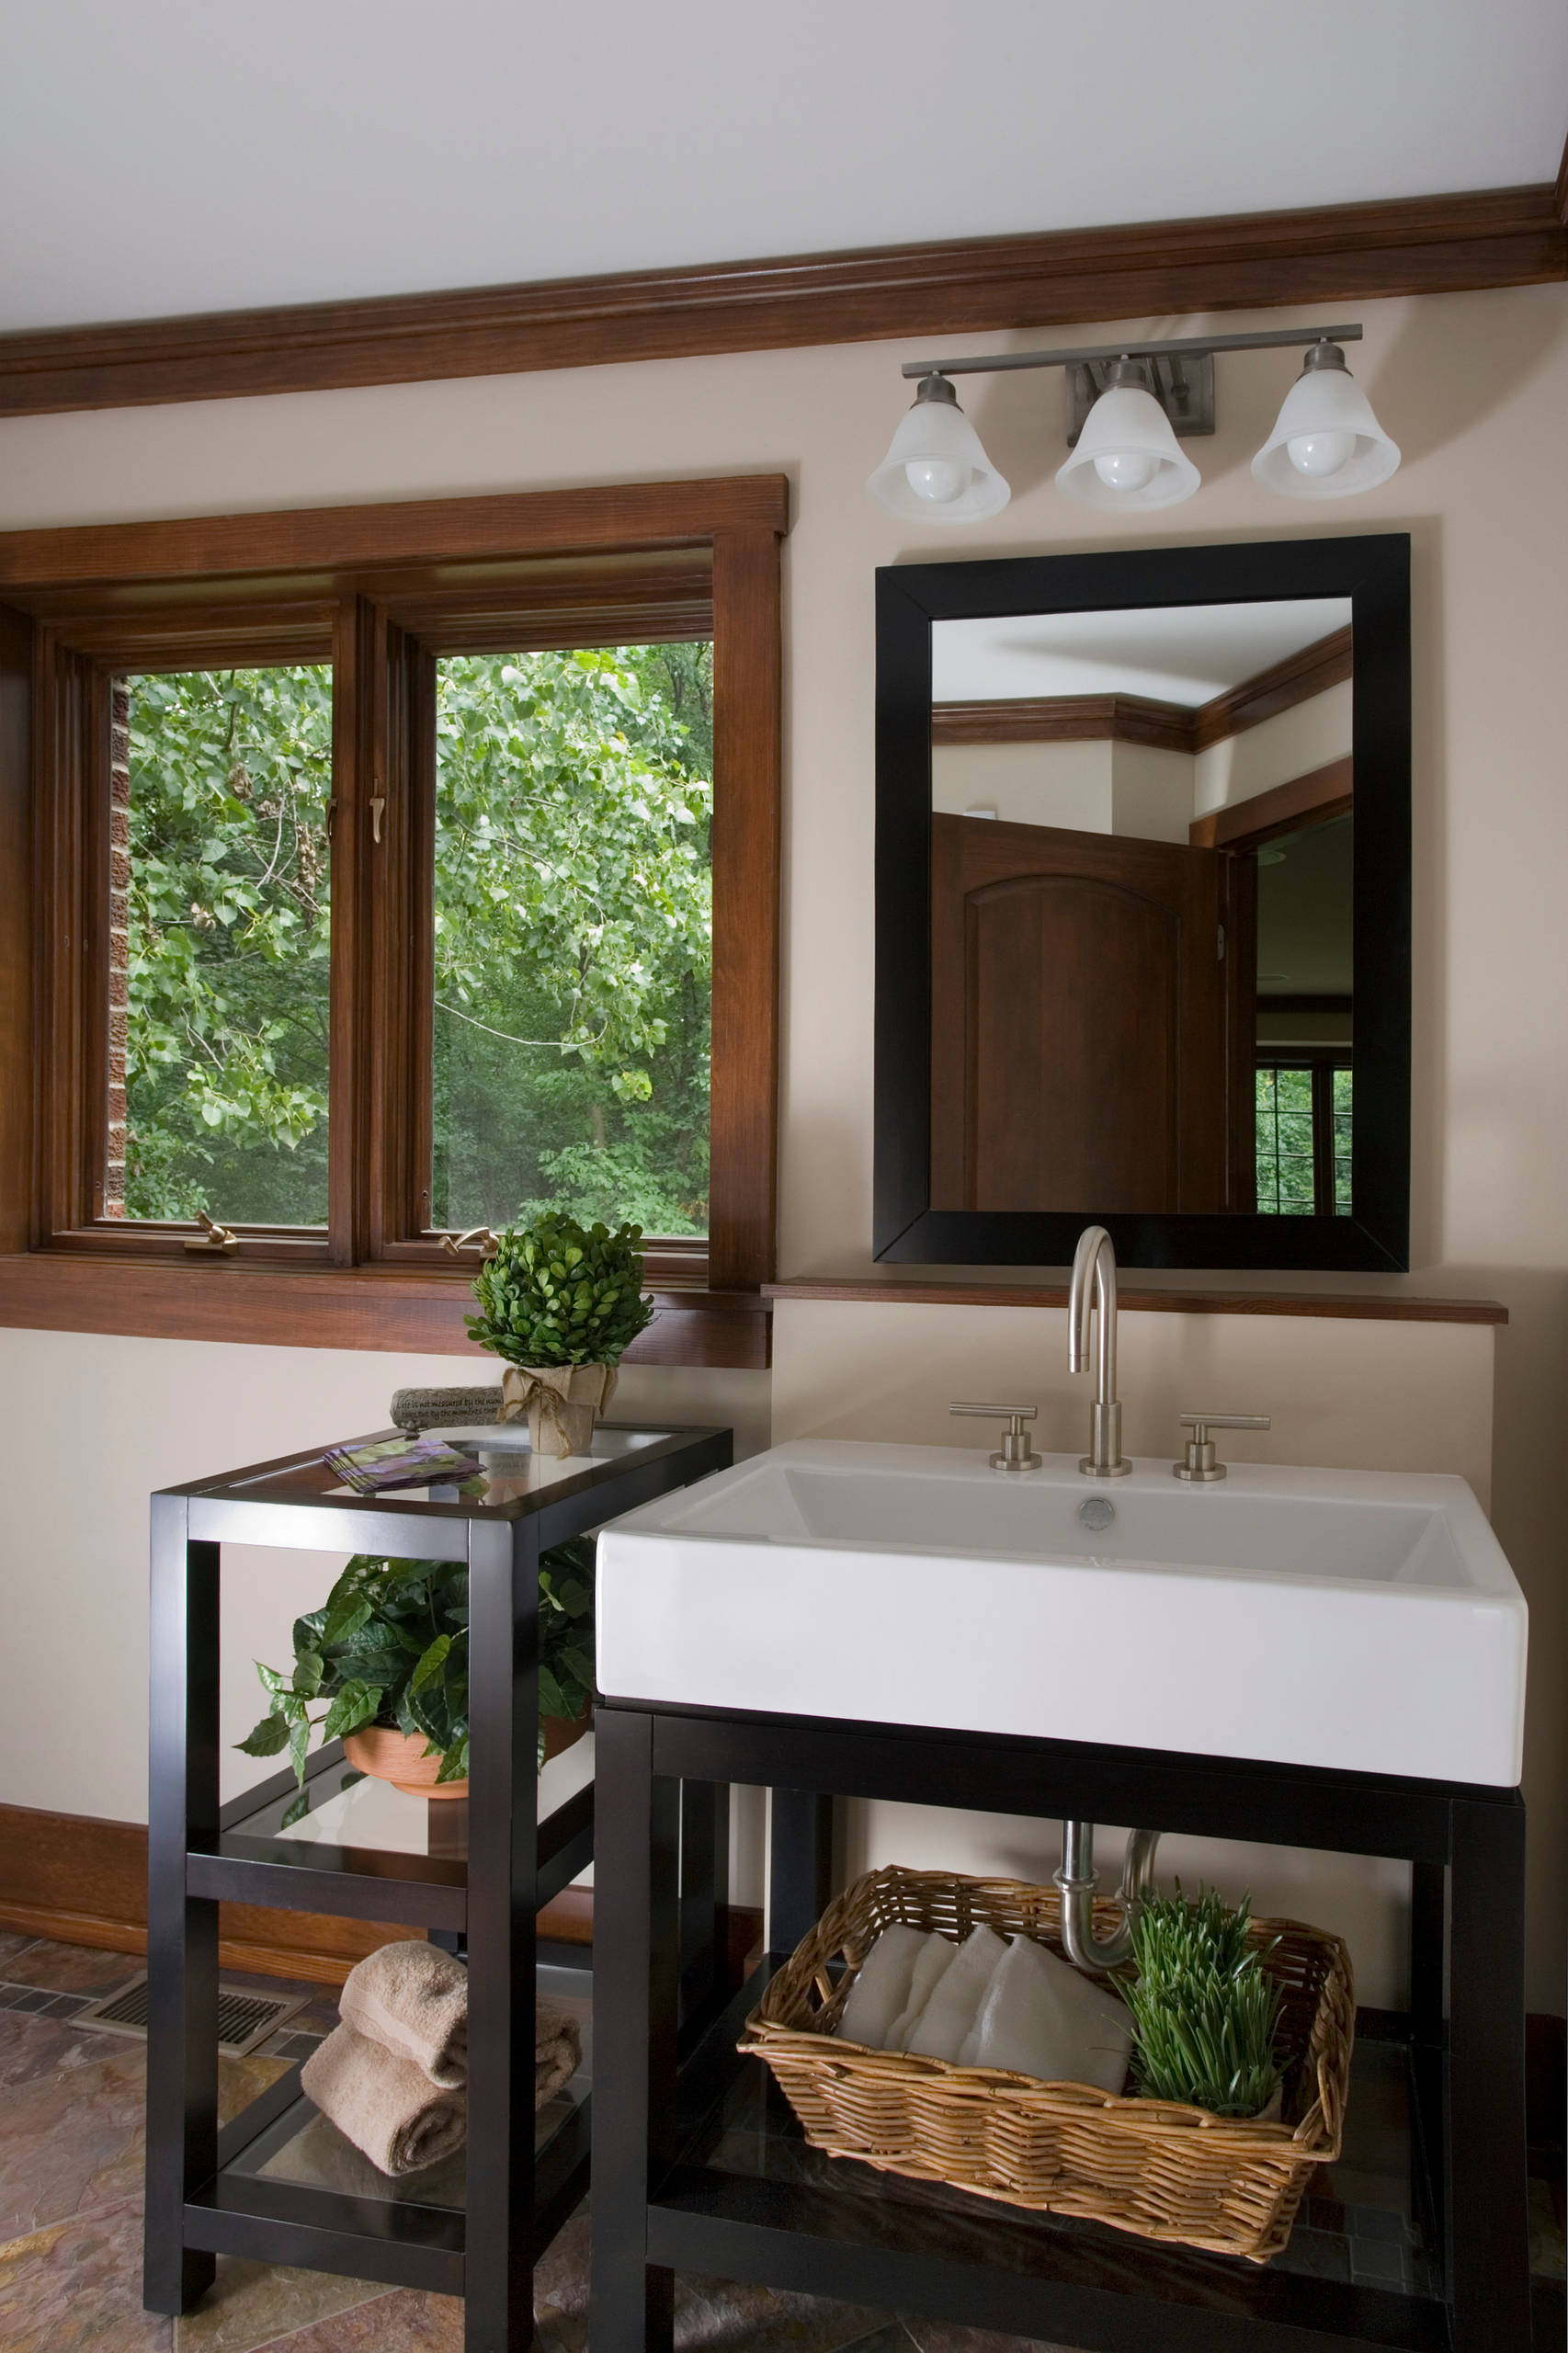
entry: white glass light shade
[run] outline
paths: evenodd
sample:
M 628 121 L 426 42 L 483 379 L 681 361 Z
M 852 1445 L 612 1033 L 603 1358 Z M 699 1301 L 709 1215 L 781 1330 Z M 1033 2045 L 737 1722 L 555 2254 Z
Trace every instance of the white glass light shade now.
M 1251 472 L 1261 486 L 1284 496 L 1315 500 L 1351 496 L 1389 479 L 1401 462 L 1400 449 L 1381 429 L 1366 396 L 1344 365 L 1315 364 L 1305 369 L 1287 394 L 1270 437 L 1253 460 Z
M 1152 392 L 1136 385 L 1121 383 L 1102 392 L 1088 413 L 1075 449 L 1055 476 L 1057 489 L 1084 504 L 1119 510 L 1148 509 L 1172 506 L 1190 496 L 1201 483 L 1199 471 L 1180 449 L 1166 414 Z
M 869 494 L 900 519 L 935 525 L 958 525 L 989 517 L 1006 506 L 1011 496 L 1009 484 L 992 466 L 973 427 L 947 388 L 941 395 L 927 394 L 925 379 L 915 403 L 901 420 L 886 457 L 866 483 Z

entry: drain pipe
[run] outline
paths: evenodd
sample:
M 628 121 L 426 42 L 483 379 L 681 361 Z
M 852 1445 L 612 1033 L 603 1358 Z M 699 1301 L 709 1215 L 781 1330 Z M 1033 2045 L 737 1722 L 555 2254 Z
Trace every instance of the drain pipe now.
M 1131 1954 L 1133 1924 L 1138 1909 L 1152 1889 L 1154 1860 L 1161 1834 L 1155 1830 L 1135 1829 L 1129 1834 L 1122 1876 L 1117 1899 L 1123 1907 L 1123 1923 L 1106 1939 L 1096 1936 L 1092 1906 L 1098 1882 L 1094 1859 L 1095 1824 L 1080 1820 L 1062 1821 L 1062 1861 L 1052 1881 L 1061 1896 L 1061 1928 L 1067 1958 L 1078 1968 L 1097 1972 L 1108 1972 Z

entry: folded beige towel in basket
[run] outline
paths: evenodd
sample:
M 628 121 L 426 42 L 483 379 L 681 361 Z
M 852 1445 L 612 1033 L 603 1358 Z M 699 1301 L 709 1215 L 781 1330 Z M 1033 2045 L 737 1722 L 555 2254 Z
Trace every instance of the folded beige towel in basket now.
M 416 2066 L 343 2023 L 321 2043 L 301 2070 L 302 2088 L 320 2111 L 384 2174 L 394 2177 L 422 2170 L 454 2154 L 468 2137 L 466 2091 L 437 2086 Z
M 577 2019 L 542 1997 L 536 2004 L 535 2080 L 536 2111 L 563 2086 L 581 2063 L 581 2036 Z
M 419 2068 L 432 2084 L 449 2090 L 465 2083 L 467 2075 L 468 1972 L 462 1962 L 438 1947 L 416 1938 L 391 1942 L 361 1961 L 348 1974 L 339 2001 L 340 2017 L 356 2031 Z

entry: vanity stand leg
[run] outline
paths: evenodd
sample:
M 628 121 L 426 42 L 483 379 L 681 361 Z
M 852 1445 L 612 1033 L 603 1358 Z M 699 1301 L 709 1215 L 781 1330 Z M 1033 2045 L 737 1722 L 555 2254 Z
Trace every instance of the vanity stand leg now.
M 770 1854 L 766 1944 L 770 1950 L 788 1955 L 812 1932 L 831 1897 L 833 1799 L 829 1793 L 774 1788 L 770 1795 Z
M 1454 1801 L 1450 1808 L 1449 1980 L 1446 2201 L 1453 2353 L 1529 2353 L 1531 2340 L 1526 2150 L 1524 1997 L 1525 1814 L 1517 1798 L 1513 1803 Z
M 192 2309 L 215 2278 L 215 2256 L 184 2246 L 183 2210 L 187 2198 L 211 2179 L 216 2168 L 218 2069 L 218 1922 L 216 1903 L 187 1896 L 187 1848 L 215 1845 L 218 1826 L 218 1668 L 220 1547 L 187 1541 L 187 1505 L 183 1497 L 158 1495 L 153 1498 L 151 1555 L 151 1757 L 149 1813 L 147 2113 L 143 2302 L 146 2310 L 176 2315 Z
M 683 2020 L 706 2009 L 724 1990 L 723 1916 L 728 1902 L 730 1791 L 727 1784 L 690 1781 L 680 1786 L 681 1988 L 680 2008 Z
M 534 2078 L 539 1541 L 536 1520 L 471 1524 L 469 1535 L 471 1781 L 467 1917 L 469 1961 L 469 2141 L 465 2272 L 465 2353 L 526 2353 L 533 2340 Z
M 673 2161 L 676 2151 L 676 2036 L 681 1949 L 677 1874 L 680 1826 L 680 1784 L 652 1773 L 652 1718 L 614 1708 L 596 1712 L 596 1865 L 595 2066 L 589 2343 L 593 2353 L 673 2353 L 674 2272 L 647 2262 L 647 2202 L 650 2182 Z

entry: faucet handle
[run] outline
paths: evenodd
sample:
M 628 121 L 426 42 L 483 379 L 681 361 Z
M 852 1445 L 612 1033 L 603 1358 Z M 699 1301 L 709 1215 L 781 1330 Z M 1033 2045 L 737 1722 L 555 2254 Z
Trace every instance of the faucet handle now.
M 1006 1472 L 1020 1472 L 1036 1469 L 1043 1459 L 1034 1451 L 1023 1424 L 1037 1418 L 1038 1409 L 1035 1405 L 953 1400 L 949 1406 L 952 1415 L 1006 1419 L 1008 1426 L 1003 1435 L 1000 1450 L 988 1457 L 993 1469 Z
M 1185 1413 L 1177 1416 L 1181 1424 L 1193 1429 L 1193 1437 L 1185 1447 L 1184 1461 L 1173 1464 L 1173 1474 L 1179 1479 L 1193 1483 L 1208 1483 L 1223 1479 L 1227 1474 L 1226 1466 L 1217 1461 L 1215 1446 L 1208 1432 L 1213 1428 L 1268 1430 L 1272 1425 L 1270 1415 Z

